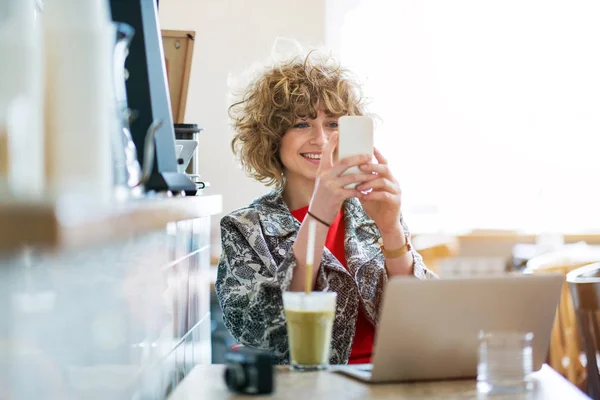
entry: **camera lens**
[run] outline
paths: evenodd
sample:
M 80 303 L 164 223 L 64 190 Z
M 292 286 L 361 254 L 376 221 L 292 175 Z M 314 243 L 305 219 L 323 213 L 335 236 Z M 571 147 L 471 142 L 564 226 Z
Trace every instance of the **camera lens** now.
M 240 391 L 244 388 L 246 384 L 246 380 L 245 371 L 239 364 L 231 364 L 227 366 L 225 372 L 225 376 L 224 376 L 226 384 L 232 391 Z

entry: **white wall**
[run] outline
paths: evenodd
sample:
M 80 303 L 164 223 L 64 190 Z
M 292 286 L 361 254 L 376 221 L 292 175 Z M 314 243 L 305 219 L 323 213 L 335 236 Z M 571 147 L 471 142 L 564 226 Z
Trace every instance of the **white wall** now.
M 472 229 L 519 230 L 532 233 L 597 231 L 600 226 L 598 171 L 598 149 L 600 145 L 600 52 L 591 50 L 600 46 L 600 2 L 592 0 L 579 1 L 505 0 L 500 2 L 473 0 L 328 0 L 337 19 L 327 17 L 328 31 L 336 34 L 341 62 L 361 77 L 367 94 L 373 99 L 368 108 L 382 119 L 376 129 L 375 144 L 382 149 L 403 189 L 403 211 L 412 232 L 458 232 Z M 337 29 L 328 25 L 337 20 Z
M 184 30 L 196 30 L 196 36 L 186 111 L 186 122 L 198 124 L 205 129 L 200 140 L 200 174 L 212 185 L 205 193 L 222 194 L 224 202 L 224 214 L 250 203 L 252 199 L 268 191 L 266 187 L 247 178 L 237 165 L 230 149 L 230 144 L 233 134 L 227 115 L 228 93 L 227 79 L 229 74 L 241 74 L 250 64 L 266 60 L 277 37 L 293 38 L 306 45 L 323 45 L 325 33 L 325 0 L 161 0 L 159 11 L 161 29 Z M 212 255 L 217 257 L 220 251 L 219 222 L 221 215 L 213 219 L 212 239 L 214 244 Z

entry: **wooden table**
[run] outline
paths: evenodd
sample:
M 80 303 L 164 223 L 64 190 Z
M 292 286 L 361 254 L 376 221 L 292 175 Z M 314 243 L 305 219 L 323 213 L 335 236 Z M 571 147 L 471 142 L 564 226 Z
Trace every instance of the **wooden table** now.
M 248 396 L 236 395 L 228 391 L 223 380 L 224 365 L 197 365 L 170 396 L 169 400 L 202 399 L 220 400 L 229 399 L 251 399 L 293 400 L 300 399 L 313 400 L 358 399 L 362 400 L 395 399 L 484 399 L 488 397 L 477 394 L 475 380 L 460 380 L 394 384 L 376 384 L 370 385 L 339 374 L 325 371 L 306 373 L 288 371 L 288 367 L 277 366 L 276 389 L 275 394 L 268 396 Z M 544 365 L 534 376 L 536 387 L 534 392 L 501 396 L 489 396 L 490 400 L 516 399 L 539 400 L 581 400 L 590 399 L 574 386 L 548 366 Z

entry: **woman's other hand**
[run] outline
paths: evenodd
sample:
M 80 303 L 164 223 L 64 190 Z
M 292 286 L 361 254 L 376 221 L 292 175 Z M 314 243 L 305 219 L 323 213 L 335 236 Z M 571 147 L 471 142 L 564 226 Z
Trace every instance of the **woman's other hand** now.
M 370 163 L 366 163 L 360 166 L 360 170 L 369 174 L 373 174 L 376 178 L 362 183 L 355 188 L 358 192 L 358 197 L 366 213 L 376 224 L 382 234 L 402 232 L 402 228 L 400 220 L 401 212 L 401 192 L 399 184 L 393 175 L 386 160 L 379 150 L 374 147 L 374 154 L 379 164 Z

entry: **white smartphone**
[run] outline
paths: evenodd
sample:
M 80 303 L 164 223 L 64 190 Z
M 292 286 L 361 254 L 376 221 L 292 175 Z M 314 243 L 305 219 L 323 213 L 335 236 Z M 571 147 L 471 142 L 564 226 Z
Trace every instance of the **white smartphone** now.
M 338 149 L 338 160 L 354 155 L 367 154 L 373 155 L 374 140 L 373 135 L 374 128 L 372 118 L 365 116 L 343 116 L 339 118 L 338 125 L 339 138 Z M 345 171 L 342 175 L 354 173 L 360 173 L 359 167 L 351 167 Z M 345 189 L 351 189 L 356 187 L 360 183 L 354 183 L 346 186 Z

